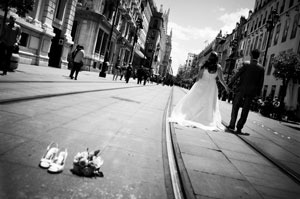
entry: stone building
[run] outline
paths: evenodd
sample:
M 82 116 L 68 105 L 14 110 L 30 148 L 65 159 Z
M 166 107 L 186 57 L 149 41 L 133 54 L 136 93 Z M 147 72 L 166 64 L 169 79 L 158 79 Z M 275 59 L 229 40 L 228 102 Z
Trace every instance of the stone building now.
M 20 63 L 61 68 L 67 68 L 67 55 L 69 51 L 74 49 L 76 45 L 80 45 L 84 46 L 86 56 L 84 60 L 84 70 L 93 70 L 100 71 L 106 54 L 109 64 L 107 69 L 108 73 L 112 73 L 112 68 L 115 64 L 124 65 L 131 63 L 135 69 L 146 64 L 150 71 L 154 67 L 166 67 L 168 63 L 164 65 L 163 60 L 169 60 L 171 40 L 167 36 L 168 13 L 158 12 L 153 0 L 40 0 L 35 2 L 33 10 L 24 18 L 19 17 L 16 22 L 21 25 L 23 31 L 20 46 Z M 0 9 L 0 17 L 5 14 Z
M 300 47 L 299 14 L 300 2 L 292 0 L 268 1 L 256 0 L 253 13 L 251 19 L 249 20 L 250 26 L 248 34 L 251 35 L 251 44 L 247 46 L 246 56 L 249 56 L 249 50 L 254 48 L 258 48 L 265 53 L 268 45 L 267 54 L 265 64 L 265 71 L 266 69 L 265 78 L 263 92 L 263 97 L 268 96 L 274 97 L 275 95 L 278 96 L 282 85 L 281 81 L 275 79 L 272 74 L 274 70 L 272 66 L 272 58 L 276 55 L 283 51 L 291 51 L 295 52 L 300 53 Z M 268 34 L 267 30 L 264 26 L 272 10 L 276 9 L 276 10 L 279 15 L 279 20 L 271 32 L 270 37 L 269 44 L 267 44 L 267 40 Z
M 223 62 L 225 57 L 230 56 L 227 52 L 230 48 L 230 42 L 237 36 L 240 36 L 237 41 L 237 58 L 235 61 L 235 65 L 234 70 L 239 67 L 243 60 L 250 60 L 250 53 L 252 49 L 259 49 L 262 53 L 259 59 L 259 62 L 264 64 L 265 70 L 265 78 L 262 93 L 262 97 L 264 98 L 268 96 L 272 98 L 276 96 L 279 96 L 282 91 L 282 84 L 281 80 L 277 80 L 273 75 L 274 69 L 272 65 L 272 59 L 281 52 L 286 51 L 292 51 L 300 55 L 300 2 L 295 0 L 256 0 L 253 11 L 250 11 L 247 19 L 233 30 L 231 34 L 225 36 L 225 41 L 223 44 L 219 44 L 223 50 L 222 61 Z M 297 114 L 300 118 L 300 109 L 299 105 L 300 99 L 300 93 L 299 82 L 292 82 L 290 87 L 293 87 L 293 93 L 288 92 L 286 97 L 293 98 L 297 98 L 296 103 L 292 105 L 293 109 L 297 111 Z M 273 28 L 268 31 L 267 26 L 267 22 L 271 17 L 271 13 L 276 11 L 278 15 L 278 21 L 275 23 Z M 204 49 L 200 54 L 206 52 L 208 49 Z M 222 65 L 226 65 L 226 63 L 222 63 Z
M 76 1 L 70 0 L 40 0 L 34 2 L 34 9 L 24 18 L 17 18 L 17 23 L 21 25 L 22 31 L 22 35 L 20 43 L 20 63 L 32 64 L 33 65 L 47 66 L 60 67 L 65 64 L 65 62 L 69 47 L 72 43 L 71 32 L 75 13 Z M 1 9 L 0 13 L 1 19 L 5 15 Z M 9 11 L 9 16 L 12 12 L 14 11 Z
M 171 60 L 170 57 L 172 49 L 172 29 L 168 35 L 169 30 L 168 27 L 170 8 L 168 11 L 163 14 L 163 25 L 161 30 L 162 40 L 160 44 L 161 45 L 163 50 L 162 49 L 163 54 L 161 54 L 161 62 L 159 68 L 159 74 L 163 77 L 167 75 L 168 73 L 168 66 L 170 69 L 171 65 L 170 67 Z M 161 12 L 163 11 L 161 6 Z
M 85 45 L 86 53 L 85 65 L 89 67 L 89 70 L 96 70 L 102 67 L 102 64 L 106 54 L 108 57 L 109 66 L 107 72 L 111 74 L 112 68 L 115 64 L 122 66 L 132 62 L 134 68 L 141 62 L 135 60 L 139 58 L 143 58 L 144 56 L 141 50 L 145 43 L 145 36 L 147 29 L 147 21 L 143 13 L 147 2 L 143 0 L 137 0 L 125 1 L 127 0 L 115 1 L 103 0 L 93 1 L 79 0 L 76 11 L 72 34 L 75 44 Z M 138 28 L 138 21 L 142 19 L 143 28 Z

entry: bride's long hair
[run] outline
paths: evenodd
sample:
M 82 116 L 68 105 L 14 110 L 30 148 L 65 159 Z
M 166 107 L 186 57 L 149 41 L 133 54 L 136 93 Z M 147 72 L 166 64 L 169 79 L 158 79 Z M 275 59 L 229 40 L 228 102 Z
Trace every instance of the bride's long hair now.
M 201 68 L 202 69 L 207 69 L 209 73 L 215 73 L 217 71 L 218 63 L 218 54 L 215 51 L 211 52 L 211 53 L 209 57 L 204 63 Z

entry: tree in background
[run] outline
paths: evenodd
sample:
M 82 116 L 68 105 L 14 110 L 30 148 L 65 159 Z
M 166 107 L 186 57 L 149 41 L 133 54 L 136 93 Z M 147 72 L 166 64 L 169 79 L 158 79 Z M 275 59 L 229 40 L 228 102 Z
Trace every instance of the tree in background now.
M 299 81 L 300 79 L 300 56 L 295 53 L 291 51 L 286 51 L 288 52 L 282 52 L 275 56 L 273 60 L 272 59 L 272 64 L 275 70 L 274 69 L 273 76 L 277 79 L 283 80 L 282 81 L 282 88 L 280 94 L 279 92 L 279 97 L 281 114 L 284 108 L 284 99 L 286 95 L 287 91 L 287 88 L 289 81 Z
M 0 8 L 5 11 L 4 12 L 3 23 L 1 24 L 5 24 L 6 22 L 7 15 L 9 10 L 11 9 L 15 9 L 16 12 L 19 16 L 24 17 L 28 12 L 33 10 L 34 0 L 0 0 Z

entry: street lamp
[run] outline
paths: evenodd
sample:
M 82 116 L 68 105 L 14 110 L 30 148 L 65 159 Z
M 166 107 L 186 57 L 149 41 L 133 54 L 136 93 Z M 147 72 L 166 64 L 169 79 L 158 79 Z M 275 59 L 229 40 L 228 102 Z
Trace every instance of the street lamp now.
M 105 46 L 104 57 L 103 65 L 102 66 L 101 70 L 99 74 L 100 77 L 106 77 L 106 71 L 108 67 L 109 55 L 110 47 L 111 47 L 110 45 L 112 37 L 114 27 L 116 22 L 116 18 L 118 11 L 118 9 L 120 2 L 121 1 L 117 0 L 112 3 L 115 5 L 115 12 L 113 18 L 112 24 L 109 35 L 108 41 Z
M 267 41 L 266 48 L 263 61 L 263 66 L 265 66 L 266 62 L 267 53 L 271 37 L 271 33 L 277 23 L 279 19 L 279 14 L 278 14 L 276 9 L 272 10 L 268 20 L 267 20 L 266 24 L 266 28 L 268 33 L 268 37 Z
M 130 58 L 129 63 L 133 64 L 132 63 L 133 61 L 134 49 L 135 45 L 138 39 L 138 31 L 141 29 L 143 29 L 143 24 L 142 26 L 143 20 L 143 19 L 139 17 L 136 22 L 136 26 L 134 35 L 133 44 L 131 50 Z

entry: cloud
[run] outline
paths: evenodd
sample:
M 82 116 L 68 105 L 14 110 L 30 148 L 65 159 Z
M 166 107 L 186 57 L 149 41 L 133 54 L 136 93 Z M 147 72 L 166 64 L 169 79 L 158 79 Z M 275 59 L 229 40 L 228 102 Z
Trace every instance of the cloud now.
M 240 17 L 243 16 L 247 17 L 249 12 L 249 9 L 247 8 L 241 8 L 231 13 L 225 13 L 217 19 L 224 23 L 223 27 L 221 29 L 223 33 L 224 33 L 228 32 L 226 33 L 230 34 L 235 27 L 237 22 L 241 21 L 240 20 Z
M 168 29 L 171 30 L 172 28 L 173 35 L 173 39 L 183 40 L 187 40 L 204 39 L 209 40 L 210 38 L 214 38 L 217 34 L 219 32 L 209 27 L 200 28 L 188 26 L 181 26 L 173 22 L 169 22 Z
M 226 10 L 225 8 L 221 7 L 217 9 L 222 12 Z

